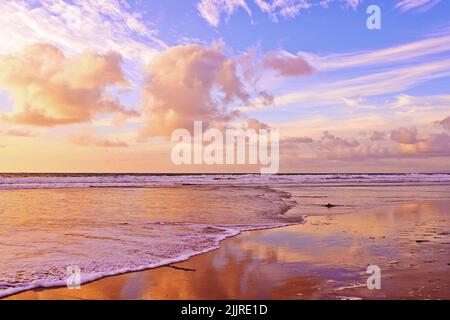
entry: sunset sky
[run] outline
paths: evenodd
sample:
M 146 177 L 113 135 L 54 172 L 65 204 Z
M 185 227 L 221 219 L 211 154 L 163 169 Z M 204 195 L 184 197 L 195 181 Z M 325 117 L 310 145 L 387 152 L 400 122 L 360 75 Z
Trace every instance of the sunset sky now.
M 210 127 L 279 128 L 281 137 L 281 172 L 449 172 L 450 165 L 450 1 L 430 0 L 170 0 L 166 1 L 146 0 L 44 0 L 40 1 L 0 0 L 0 172 L 254 172 L 255 168 L 232 166 L 175 166 L 170 162 L 171 134 L 177 128 L 192 128 L 193 120 L 201 120 Z M 380 5 L 382 29 L 368 30 L 366 8 L 372 4 Z

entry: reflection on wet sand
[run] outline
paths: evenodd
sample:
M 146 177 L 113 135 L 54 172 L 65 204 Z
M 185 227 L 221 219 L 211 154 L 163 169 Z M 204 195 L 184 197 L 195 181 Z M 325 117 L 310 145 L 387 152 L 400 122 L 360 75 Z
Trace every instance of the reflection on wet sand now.
M 366 211 L 339 215 L 310 216 L 305 224 L 267 230 L 247 232 L 222 242 L 220 249 L 194 257 L 182 263 L 150 270 L 106 278 L 82 286 L 80 290 L 69 290 L 65 288 L 35 290 L 9 297 L 13 299 L 252 299 L 292 299 L 399 298 L 403 299 L 450 298 L 450 261 L 449 257 L 450 233 L 448 210 L 450 202 L 436 202 L 406 203 L 382 207 Z M 382 272 L 381 290 L 369 290 L 365 285 L 367 277 L 366 271 L 367 265 L 379 265 Z

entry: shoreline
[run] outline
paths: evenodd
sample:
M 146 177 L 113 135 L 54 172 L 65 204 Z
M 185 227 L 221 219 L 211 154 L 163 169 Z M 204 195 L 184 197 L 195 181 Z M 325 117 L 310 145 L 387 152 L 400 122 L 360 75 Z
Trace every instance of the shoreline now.
M 450 240 L 445 232 L 448 228 L 446 210 L 450 202 L 444 201 L 440 203 L 411 203 L 341 215 L 310 216 L 306 224 L 290 225 L 274 229 L 248 231 L 221 241 L 219 248 L 206 253 L 196 255 L 184 261 L 146 270 L 105 277 L 81 286 L 81 290 L 72 290 L 65 288 L 39 288 L 8 296 L 3 299 L 183 299 L 191 300 L 204 299 L 422 299 L 450 299 L 450 262 L 448 255 Z M 382 290 L 370 290 L 364 285 L 367 278 L 366 267 L 372 264 L 379 265 L 382 271 Z
M 179 257 L 166 260 L 159 263 L 153 266 L 144 266 L 139 268 L 126 270 L 119 270 L 109 273 L 99 274 L 101 275 L 93 274 L 89 275 L 85 281 L 82 281 L 80 285 L 82 286 L 105 279 L 123 275 L 154 270 L 158 268 L 169 267 L 177 268 L 171 265 L 185 262 L 197 256 L 206 254 L 213 251 L 220 249 L 222 242 L 240 235 L 243 233 L 264 230 L 281 228 L 305 223 L 305 221 L 297 223 L 280 224 L 274 225 L 265 225 L 258 227 L 253 226 L 249 228 L 237 229 L 231 227 L 242 227 L 242 225 L 231 225 L 227 229 L 225 226 L 205 225 L 205 226 L 213 228 L 221 229 L 230 234 L 225 234 L 217 239 L 217 245 L 208 249 Z M 28 292 L 57 289 L 74 290 L 67 288 L 65 279 L 60 281 L 61 282 L 49 285 L 37 285 L 35 286 L 31 285 L 27 288 L 19 289 L 17 291 L 0 296 L 0 300 L 8 300 L 13 297 L 18 295 L 25 294 Z M 188 225 L 191 223 L 180 223 L 180 225 Z

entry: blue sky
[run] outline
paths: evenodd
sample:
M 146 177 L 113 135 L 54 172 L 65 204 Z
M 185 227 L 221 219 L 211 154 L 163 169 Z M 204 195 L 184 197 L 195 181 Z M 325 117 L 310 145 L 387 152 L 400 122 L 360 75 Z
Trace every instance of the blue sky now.
M 132 8 L 144 12 L 143 18 L 155 25 L 161 38 L 166 40 L 169 45 L 175 45 L 182 42 L 182 37 L 197 39 L 209 43 L 223 39 L 227 45 L 239 51 L 244 50 L 258 43 L 264 51 L 279 48 L 293 52 L 302 51 L 309 51 L 323 54 L 356 50 L 370 50 L 407 42 L 426 36 L 448 26 L 448 13 L 450 9 L 450 3 L 443 1 L 424 13 L 417 10 L 402 12 L 395 8 L 396 1 L 379 1 L 363 2 L 355 8 L 347 8 L 342 2 L 331 3 L 327 9 L 318 6 L 302 11 L 294 18 L 279 17 L 276 23 L 266 14 L 260 11 L 253 2 L 248 1 L 253 16 L 248 15 L 244 9 L 239 8 L 229 17 L 223 15 L 220 23 L 217 27 L 209 25 L 204 19 L 199 19 L 196 1 L 181 1 L 170 0 L 165 2 L 155 1 L 137 2 Z M 382 29 L 375 32 L 366 29 L 366 9 L 369 4 L 378 4 L 382 11 Z

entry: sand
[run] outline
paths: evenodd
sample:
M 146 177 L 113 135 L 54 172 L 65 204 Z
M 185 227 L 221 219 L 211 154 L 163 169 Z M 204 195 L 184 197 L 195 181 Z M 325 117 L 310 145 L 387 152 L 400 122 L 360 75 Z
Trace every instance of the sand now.
M 37 289 L 11 296 L 6 299 L 450 299 L 450 203 L 446 201 L 412 202 L 375 208 L 347 214 L 309 216 L 304 224 L 274 229 L 246 232 L 240 235 L 223 241 L 220 248 L 211 252 L 193 257 L 184 262 L 149 270 L 104 278 L 81 286 L 80 290 L 63 288 Z M 366 282 L 368 275 L 366 271 L 368 265 L 378 265 L 381 271 L 381 289 L 367 289 Z

